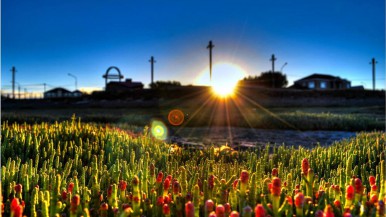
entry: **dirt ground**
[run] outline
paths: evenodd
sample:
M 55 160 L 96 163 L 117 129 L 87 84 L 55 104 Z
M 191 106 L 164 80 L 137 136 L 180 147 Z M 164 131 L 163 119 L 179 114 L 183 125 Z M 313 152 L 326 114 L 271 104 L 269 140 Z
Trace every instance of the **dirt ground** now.
M 227 144 L 236 147 L 240 145 L 248 147 L 249 146 L 272 144 L 291 146 L 301 146 L 311 148 L 319 144 L 323 146 L 330 145 L 337 141 L 355 136 L 356 132 L 334 131 L 307 131 L 285 130 L 272 130 L 262 129 L 217 127 L 213 128 L 208 128 L 202 127 L 200 128 L 182 128 L 171 132 L 170 140 L 175 143 L 191 145 L 208 145 L 212 144 L 217 145 L 222 145 Z

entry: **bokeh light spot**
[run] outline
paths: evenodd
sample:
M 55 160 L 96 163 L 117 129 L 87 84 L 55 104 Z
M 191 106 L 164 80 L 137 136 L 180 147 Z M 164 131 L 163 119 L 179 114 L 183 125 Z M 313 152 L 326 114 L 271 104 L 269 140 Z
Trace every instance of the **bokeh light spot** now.
M 168 136 L 168 130 L 164 123 L 161 121 L 157 120 L 153 120 L 151 124 L 151 134 L 152 134 L 154 138 L 161 140 L 166 140 Z
M 181 110 L 177 109 L 173 109 L 175 110 L 170 111 L 168 115 L 168 120 L 171 125 L 177 126 L 181 125 L 184 121 L 184 114 Z

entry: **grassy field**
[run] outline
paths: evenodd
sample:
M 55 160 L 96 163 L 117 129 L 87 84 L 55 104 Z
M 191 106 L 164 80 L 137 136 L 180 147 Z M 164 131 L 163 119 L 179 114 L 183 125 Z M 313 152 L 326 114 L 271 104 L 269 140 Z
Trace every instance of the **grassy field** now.
M 83 123 L 75 118 L 65 122 L 29 124 L 11 124 L 4 122 L 1 127 L 1 187 L 4 216 L 49 216 L 206 216 L 306 216 L 384 216 L 386 198 L 385 133 L 363 133 L 352 139 L 339 142 L 329 147 L 318 147 L 311 149 L 277 146 L 258 147 L 247 151 L 235 151 L 226 146 L 218 147 L 208 147 L 202 150 L 185 150 L 177 146 L 157 140 L 152 137 L 149 129 L 145 128 L 143 134 L 137 135 L 112 127 L 106 127 Z
M 74 114 L 85 122 L 120 124 L 132 125 L 142 127 L 150 124 L 151 120 L 155 119 L 159 119 L 167 123 L 167 115 L 172 109 L 177 108 L 184 112 L 186 117 L 185 121 L 181 127 L 193 127 L 231 126 L 264 129 L 316 130 L 355 131 L 385 130 L 385 110 L 384 106 L 363 107 L 325 107 L 281 108 L 266 108 L 255 106 L 243 106 L 232 103 L 213 103 L 203 106 L 199 105 L 182 107 L 174 105 L 160 105 L 155 108 L 93 108 L 33 109 L 9 109 L 3 110 L 1 115 L 2 119 L 11 122 L 24 123 L 22 122 L 32 123 L 44 121 L 53 123 L 57 120 L 66 120 Z

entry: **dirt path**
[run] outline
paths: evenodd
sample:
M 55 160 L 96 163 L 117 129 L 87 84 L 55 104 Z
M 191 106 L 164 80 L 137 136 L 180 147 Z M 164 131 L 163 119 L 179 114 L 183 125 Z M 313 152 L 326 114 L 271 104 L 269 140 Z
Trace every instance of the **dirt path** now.
M 188 128 L 178 129 L 170 133 L 174 134 L 171 138 L 171 142 L 181 143 L 209 145 L 209 144 L 222 145 L 226 143 L 232 146 L 236 146 L 240 144 L 248 146 L 253 145 L 280 144 L 278 145 L 284 144 L 290 146 L 296 146 L 313 147 L 319 143 L 321 145 L 330 145 L 335 141 L 337 141 L 355 136 L 356 132 L 332 131 L 306 131 L 284 130 L 251 129 L 249 128 L 229 128 L 223 127 L 207 128 L 204 127 L 200 128 Z

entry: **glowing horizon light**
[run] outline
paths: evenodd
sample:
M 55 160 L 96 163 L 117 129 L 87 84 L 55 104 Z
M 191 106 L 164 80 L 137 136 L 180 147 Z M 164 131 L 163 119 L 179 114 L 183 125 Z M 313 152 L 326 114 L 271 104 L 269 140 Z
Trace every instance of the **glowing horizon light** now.
M 212 74 L 212 82 L 210 82 L 209 67 L 202 71 L 195 81 L 195 85 L 204 85 L 211 86 L 214 94 L 222 98 L 230 96 L 233 94 L 237 85 L 238 81 L 245 77 L 247 74 L 244 69 L 239 66 L 235 64 L 225 62 L 221 62 L 213 65 Z
M 157 139 L 162 140 L 166 140 L 168 136 L 168 130 L 164 123 L 161 121 L 157 120 L 153 120 L 151 124 L 151 134 Z

